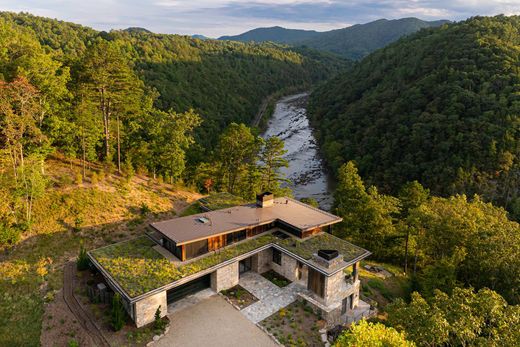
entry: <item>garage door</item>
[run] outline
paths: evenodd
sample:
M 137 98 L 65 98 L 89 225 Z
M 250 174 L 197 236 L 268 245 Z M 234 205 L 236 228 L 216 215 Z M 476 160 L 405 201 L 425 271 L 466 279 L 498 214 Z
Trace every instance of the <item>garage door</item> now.
M 167 291 L 167 300 L 168 304 L 175 302 L 191 294 L 193 294 L 203 289 L 209 288 L 211 282 L 209 274 L 174 288 Z

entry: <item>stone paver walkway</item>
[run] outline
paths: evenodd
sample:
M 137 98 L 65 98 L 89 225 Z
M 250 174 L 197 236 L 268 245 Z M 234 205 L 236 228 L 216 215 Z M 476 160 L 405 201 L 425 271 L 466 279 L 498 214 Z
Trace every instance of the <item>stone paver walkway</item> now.
M 240 276 L 239 284 L 260 300 L 241 310 L 241 313 L 254 323 L 257 323 L 273 314 L 282 308 L 287 306 L 296 300 L 299 293 L 308 291 L 303 285 L 294 282 L 285 287 L 281 288 L 271 282 L 257 273 L 250 271 Z

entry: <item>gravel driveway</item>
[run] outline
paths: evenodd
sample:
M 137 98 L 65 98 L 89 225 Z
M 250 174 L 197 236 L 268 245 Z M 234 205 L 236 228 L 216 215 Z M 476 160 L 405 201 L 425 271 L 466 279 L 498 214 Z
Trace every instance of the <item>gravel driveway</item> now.
M 241 347 L 245 346 L 252 347 L 276 347 L 277 345 L 264 332 L 218 295 L 213 296 L 204 300 L 195 305 L 170 315 L 171 325 L 169 332 L 153 346 L 165 347 L 176 346 L 194 346 L 218 347 L 223 346 L 228 347 Z

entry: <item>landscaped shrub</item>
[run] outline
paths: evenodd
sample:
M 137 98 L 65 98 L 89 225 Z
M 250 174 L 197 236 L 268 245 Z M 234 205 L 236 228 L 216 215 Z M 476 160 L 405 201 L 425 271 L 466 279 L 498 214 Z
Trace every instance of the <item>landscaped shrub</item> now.
M 78 257 L 76 262 L 77 268 L 77 270 L 82 271 L 87 270 L 89 267 L 89 263 L 90 261 L 88 257 L 85 249 L 83 245 L 81 245 Z
M 112 327 L 115 331 L 119 331 L 124 326 L 125 322 L 125 312 L 120 294 L 119 293 L 115 293 L 112 303 L 111 319 Z
M 156 311 L 155 313 L 154 320 L 154 327 L 156 330 L 161 332 L 164 331 L 165 327 L 166 327 L 166 323 L 161 317 L 161 306 L 159 306 Z

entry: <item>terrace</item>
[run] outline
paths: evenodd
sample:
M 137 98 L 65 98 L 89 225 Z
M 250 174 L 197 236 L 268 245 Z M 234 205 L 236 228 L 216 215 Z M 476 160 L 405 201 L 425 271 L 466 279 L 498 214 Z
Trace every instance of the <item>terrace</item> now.
M 123 290 L 131 299 L 151 291 L 213 267 L 227 261 L 268 245 L 276 245 L 310 262 L 314 253 L 321 249 L 337 249 L 344 257 L 344 261 L 348 263 L 366 254 L 367 251 L 329 234 L 321 233 L 306 239 L 297 239 L 293 237 L 282 239 L 269 233 L 251 238 L 223 248 L 187 262 L 175 263 L 169 260 L 153 248 L 156 244 L 145 236 L 111 245 L 89 252 L 90 255 Z

